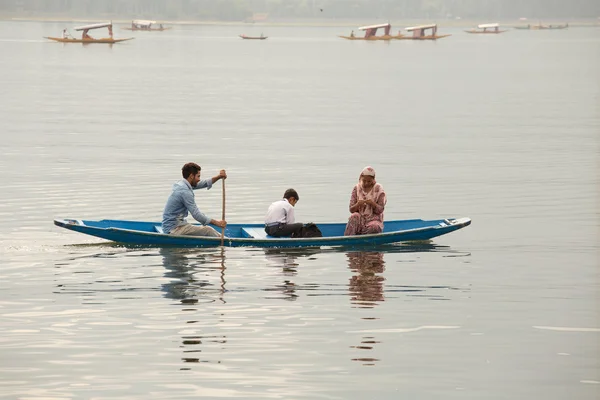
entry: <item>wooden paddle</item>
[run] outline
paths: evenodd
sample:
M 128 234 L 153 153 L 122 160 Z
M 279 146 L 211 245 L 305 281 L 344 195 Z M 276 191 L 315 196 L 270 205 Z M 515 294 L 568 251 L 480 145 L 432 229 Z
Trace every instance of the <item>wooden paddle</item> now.
M 225 221 L 225 200 L 226 196 L 225 187 L 225 179 L 222 179 L 222 221 Z M 224 244 L 224 237 L 225 227 L 222 228 L 221 237 L 221 245 L 223 248 Z

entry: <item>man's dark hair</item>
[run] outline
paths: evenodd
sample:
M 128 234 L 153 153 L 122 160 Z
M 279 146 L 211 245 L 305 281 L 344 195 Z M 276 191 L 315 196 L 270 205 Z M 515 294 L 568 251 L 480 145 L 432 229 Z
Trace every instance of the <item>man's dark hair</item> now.
M 182 174 L 184 179 L 188 178 L 190 174 L 196 175 L 201 169 L 201 167 L 195 163 L 190 162 L 185 164 L 182 169 Z
M 292 197 L 294 197 L 298 202 L 299 198 L 297 191 L 293 189 L 287 189 L 284 194 L 284 198 L 289 200 Z

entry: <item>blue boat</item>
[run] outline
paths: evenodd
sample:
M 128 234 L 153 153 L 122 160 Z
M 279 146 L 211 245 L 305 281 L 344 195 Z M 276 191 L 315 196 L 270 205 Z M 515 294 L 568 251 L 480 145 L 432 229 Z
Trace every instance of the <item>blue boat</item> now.
M 317 225 L 323 233 L 323 237 L 315 238 L 275 238 L 267 235 L 262 224 L 228 224 L 225 230 L 224 247 L 235 247 L 288 248 L 330 246 L 343 246 L 347 247 L 362 246 L 374 246 L 402 242 L 428 240 L 458 230 L 471 224 L 471 218 L 424 220 L 418 219 L 390 221 L 384 222 L 384 233 L 353 236 L 343 236 L 346 223 L 322 223 Z M 221 245 L 221 238 L 171 235 L 163 233 L 161 223 L 120 220 L 102 220 L 98 221 L 90 220 L 64 219 L 54 221 L 55 225 L 74 231 L 120 243 L 132 245 L 164 246 L 179 247 L 216 247 Z M 220 228 L 215 227 L 219 232 Z

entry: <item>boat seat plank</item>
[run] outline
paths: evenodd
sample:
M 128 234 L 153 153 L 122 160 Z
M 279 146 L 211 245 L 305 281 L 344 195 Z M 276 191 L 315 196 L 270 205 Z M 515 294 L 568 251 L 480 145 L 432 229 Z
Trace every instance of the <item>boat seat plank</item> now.
M 164 232 L 162 226 L 157 225 L 157 226 L 154 227 L 154 228 L 157 233 L 164 234 Z
M 262 227 L 258 228 L 244 227 L 246 228 L 242 228 L 242 232 L 243 236 L 248 238 L 265 239 L 269 237 L 265 231 Z
M 264 239 L 287 239 L 285 238 L 278 238 L 268 235 L 265 231 L 263 227 L 245 227 L 241 229 L 242 233 L 243 236 L 247 238 Z

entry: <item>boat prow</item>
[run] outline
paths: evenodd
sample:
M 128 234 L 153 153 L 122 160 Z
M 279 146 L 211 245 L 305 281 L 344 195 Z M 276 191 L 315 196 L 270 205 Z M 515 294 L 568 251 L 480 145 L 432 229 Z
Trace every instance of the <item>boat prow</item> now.
M 231 247 L 291 248 L 326 246 L 330 247 L 341 246 L 345 247 L 374 246 L 396 243 L 429 240 L 465 227 L 471 224 L 471 218 L 449 218 L 445 219 L 424 221 L 420 219 L 385 221 L 384 233 L 352 236 L 344 236 L 345 223 L 323 223 L 317 224 L 324 237 L 312 238 L 280 238 L 268 236 L 265 231 L 263 224 L 228 224 L 225 230 L 224 246 Z M 199 247 L 218 247 L 221 243 L 221 237 L 205 237 L 172 235 L 163 233 L 161 223 L 119 220 L 93 220 L 63 219 L 54 221 L 54 225 L 70 230 L 112 241 L 131 245 L 154 246 Z

